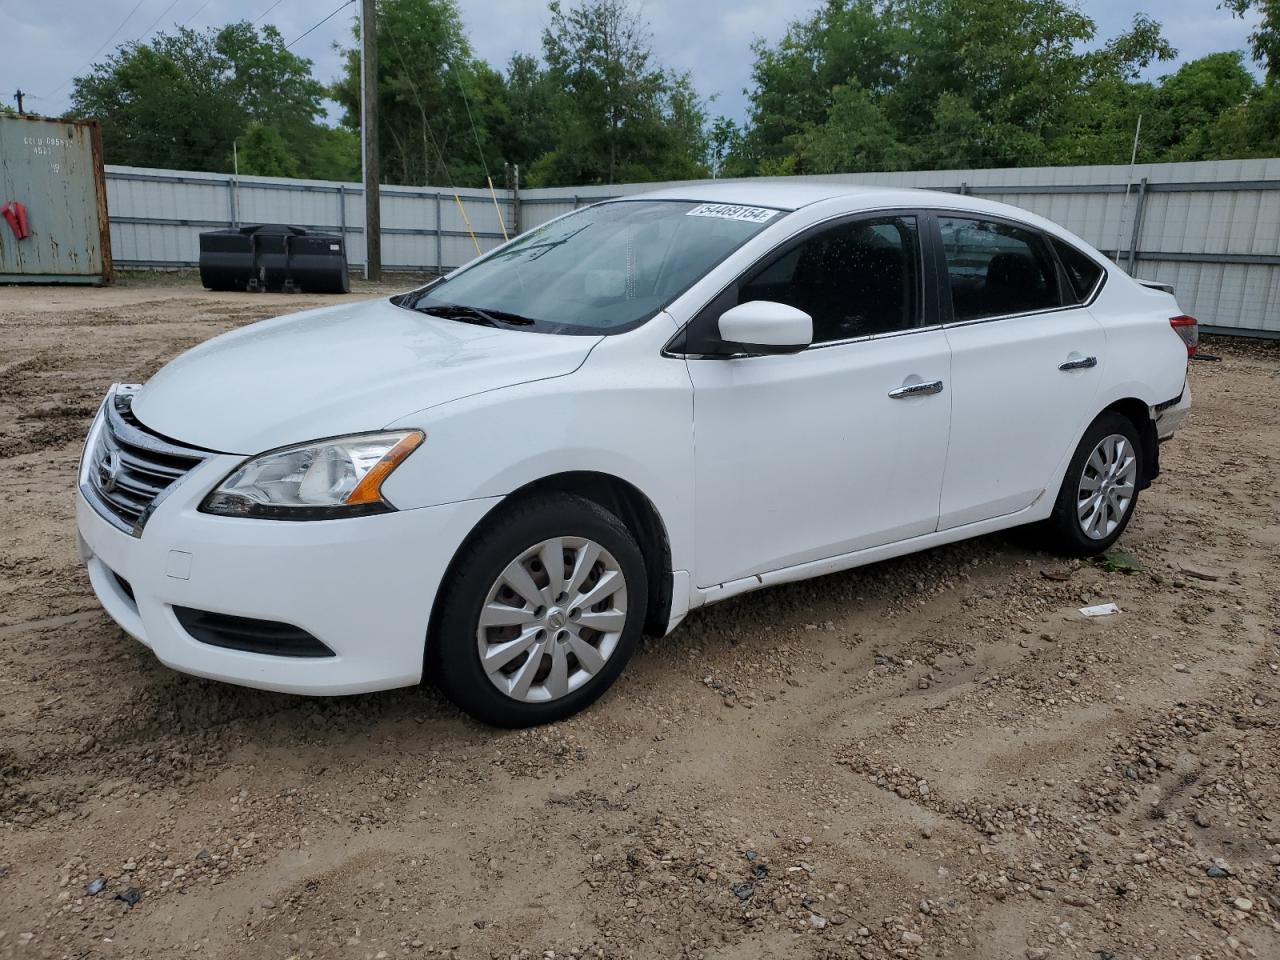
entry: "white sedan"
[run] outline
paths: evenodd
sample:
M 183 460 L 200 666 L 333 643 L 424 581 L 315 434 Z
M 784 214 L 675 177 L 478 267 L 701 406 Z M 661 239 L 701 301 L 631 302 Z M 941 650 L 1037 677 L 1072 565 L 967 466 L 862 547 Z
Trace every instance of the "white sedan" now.
M 92 426 L 80 468 L 77 517 L 81 548 L 95 592 L 110 615 L 169 667 L 204 677 L 301 694 L 344 694 L 435 681 L 462 708 L 494 725 L 549 722 L 585 707 L 614 682 L 643 632 L 666 635 L 694 608 L 764 586 L 813 577 L 1017 525 L 1039 524 L 1045 543 L 1071 556 L 1101 553 L 1120 536 L 1158 468 L 1159 443 L 1170 437 L 1190 406 L 1185 374 L 1198 329 L 1167 291 L 1131 279 L 1078 237 L 1029 212 L 964 196 L 842 185 L 728 183 L 673 189 L 592 205 L 532 230 L 441 280 L 399 297 L 310 310 L 228 332 L 176 358 L 143 386 L 113 386 Z

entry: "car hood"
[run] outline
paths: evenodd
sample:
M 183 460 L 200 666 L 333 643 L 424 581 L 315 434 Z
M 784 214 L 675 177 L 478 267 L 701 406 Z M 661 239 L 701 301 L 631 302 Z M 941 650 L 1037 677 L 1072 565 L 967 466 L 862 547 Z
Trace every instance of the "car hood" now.
M 292 443 L 377 429 L 425 408 L 497 388 L 570 374 L 580 366 L 600 337 L 553 335 L 486 327 L 431 316 L 399 307 L 385 299 L 316 309 L 261 322 L 218 336 L 177 357 L 158 372 L 134 397 L 133 412 L 150 429 L 181 442 L 217 451 L 249 455 Z

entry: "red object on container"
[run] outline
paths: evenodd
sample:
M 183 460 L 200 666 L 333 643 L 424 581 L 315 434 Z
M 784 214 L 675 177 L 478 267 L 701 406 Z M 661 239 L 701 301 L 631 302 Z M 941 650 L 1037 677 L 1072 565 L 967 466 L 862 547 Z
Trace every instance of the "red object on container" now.
M 21 240 L 30 236 L 25 206 L 17 201 L 10 201 L 0 208 L 0 213 L 8 224 L 17 239 Z

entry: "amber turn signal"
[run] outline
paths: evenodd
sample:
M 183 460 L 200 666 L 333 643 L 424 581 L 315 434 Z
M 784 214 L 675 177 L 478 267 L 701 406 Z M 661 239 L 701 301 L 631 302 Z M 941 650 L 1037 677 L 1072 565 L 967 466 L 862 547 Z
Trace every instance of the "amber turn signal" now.
M 376 503 L 381 500 L 381 486 L 383 482 L 399 464 L 425 440 L 425 434 L 420 431 L 415 431 L 408 434 L 386 453 L 378 463 L 373 466 L 359 482 L 343 503 L 350 505 Z

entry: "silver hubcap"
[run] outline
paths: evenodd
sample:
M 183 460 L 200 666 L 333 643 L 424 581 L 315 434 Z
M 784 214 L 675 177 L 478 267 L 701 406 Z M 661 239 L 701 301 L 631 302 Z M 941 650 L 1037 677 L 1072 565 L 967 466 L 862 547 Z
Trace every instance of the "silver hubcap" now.
M 1093 450 L 1084 467 L 1077 493 L 1077 509 L 1080 528 L 1090 539 L 1101 540 L 1112 534 L 1123 520 L 1133 501 L 1137 472 L 1137 458 L 1131 442 L 1124 435 L 1114 434 L 1102 439 Z
M 505 568 L 490 589 L 480 615 L 477 633 L 479 658 L 489 680 L 508 697 L 525 702 L 544 702 L 564 697 L 599 673 L 618 645 L 627 617 L 626 580 L 615 558 L 599 544 L 581 537 L 551 538 L 524 551 Z

